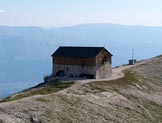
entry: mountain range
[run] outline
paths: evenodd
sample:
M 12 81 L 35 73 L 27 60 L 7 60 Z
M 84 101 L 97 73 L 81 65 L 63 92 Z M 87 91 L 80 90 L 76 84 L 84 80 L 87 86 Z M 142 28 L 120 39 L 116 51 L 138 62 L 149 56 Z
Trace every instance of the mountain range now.
M 42 81 L 43 81 L 43 76 L 51 73 L 52 64 L 51 61 L 51 54 L 60 46 L 65 46 L 69 45 L 76 46 L 102 46 L 107 48 L 113 55 L 113 66 L 118 66 L 122 64 L 126 64 L 132 56 L 132 48 L 134 49 L 135 57 L 138 60 L 149 58 L 153 56 L 161 54 L 162 52 L 161 48 L 162 44 L 162 27 L 135 26 L 131 26 L 115 24 L 84 24 L 82 25 L 77 25 L 73 26 L 56 28 L 46 29 L 38 27 L 20 27 L 4 26 L 0 26 L 0 85 L 4 84 L 0 88 L 0 97 L 7 95 L 11 93 L 19 91 L 23 89 L 34 85 Z

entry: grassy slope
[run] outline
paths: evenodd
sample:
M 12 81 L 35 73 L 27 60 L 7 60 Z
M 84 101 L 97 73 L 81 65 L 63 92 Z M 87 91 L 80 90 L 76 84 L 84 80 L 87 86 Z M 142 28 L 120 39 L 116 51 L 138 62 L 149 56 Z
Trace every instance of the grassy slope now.
M 45 84 L 41 86 L 35 87 L 32 88 L 21 92 L 7 97 L 1 100 L 0 103 L 5 102 L 18 100 L 22 99 L 26 97 L 30 97 L 36 95 L 43 95 L 47 94 L 54 93 L 67 88 L 73 85 L 75 83 L 73 82 L 60 82 L 62 83 L 57 83 Z
M 99 82 L 91 83 L 90 84 L 91 87 L 96 89 L 100 92 L 110 91 L 115 92 L 125 97 L 132 102 L 137 106 L 137 113 L 140 113 L 141 115 L 144 119 L 148 119 L 149 122 L 157 123 L 161 123 L 162 121 L 162 103 L 160 103 L 156 99 L 149 99 L 151 98 L 151 94 L 153 96 L 157 96 L 162 97 L 162 96 L 157 93 L 161 93 L 159 92 L 155 92 L 156 88 L 162 88 L 162 83 L 155 84 L 155 83 L 153 84 L 148 81 L 148 79 L 142 77 L 142 79 L 138 76 L 133 73 L 127 71 L 124 78 L 108 82 L 103 82 L 97 83 Z M 135 91 L 140 93 L 135 94 L 129 93 L 132 91 Z M 148 98 L 148 94 L 149 96 L 150 98 Z M 143 122 L 145 121 L 140 121 Z M 111 90 L 110 88 L 111 86 Z M 128 91 L 125 91 L 126 90 Z
M 133 123 L 137 122 L 142 123 L 162 123 L 162 93 L 161 95 L 162 87 L 162 80 L 161 76 L 162 64 L 162 58 L 160 60 L 138 66 L 132 69 L 125 71 L 125 77 L 117 80 L 101 82 L 94 82 L 82 85 L 78 87 L 70 89 L 68 95 L 57 94 L 53 94 L 28 98 L 15 102 L 7 103 L 3 103 L 0 107 L 0 120 L 4 121 L 8 119 L 12 119 L 12 121 L 26 123 L 30 122 L 31 117 L 38 121 L 52 123 Z M 41 91 L 38 89 L 36 94 L 40 94 Z M 32 90 L 19 94 L 26 94 Z M 7 113 L 5 112 L 10 112 L 12 115 L 12 117 Z M 51 93 L 56 91 L 50 91 Z M 11 100 L 14 98 L 12 96 Z M 31 96 L 30 94 L 27 96 Z M 5 116 L 7 117 L 5 120 Z

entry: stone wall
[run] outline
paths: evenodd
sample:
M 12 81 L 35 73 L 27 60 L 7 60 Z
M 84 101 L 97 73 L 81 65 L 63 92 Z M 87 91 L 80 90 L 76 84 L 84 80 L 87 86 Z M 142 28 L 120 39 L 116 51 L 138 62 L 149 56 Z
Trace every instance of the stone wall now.
M 53 67 L 53 73 L 52 71 L 53 76 L 55 76 L 57 72 L 62 71 L 64 71 L 65 76 L 74 77 L 78 77 L 82 74 L 89 74 L 94 75 L 95 78 L 96 74 L 96 66 L 89 66 L 75 65 L 64 65 L 54 64 Z
M 56 72 L 57 73 L 60 71 L 64 71 L 64 75 L 61 77 L 66 78 L 64 77 L 69 78 L 78 78 L 82 76 L 80 75 L 92 75 L 91 78 L 92 76 L 97 79 L 102 79 L 107 78 L 111 76 L 112 70 L 110 62 L 105 62 L 101 61 L 95 66 L 90 66 L 74 65 L 65 65 L 53 64 L 53 70 L 51 75 L 44 78 L 44 81 L 47 82 L 53 81 L 59 77 L 60 76 L 56 76 Z
M 96 79 L 100 79 L 109 78 L 111 75 L 112 71 L 111 64 L 108 62 L 101 63 L 103 62 L 99 63 L 101 64 L 97 64 L 96 75 Z

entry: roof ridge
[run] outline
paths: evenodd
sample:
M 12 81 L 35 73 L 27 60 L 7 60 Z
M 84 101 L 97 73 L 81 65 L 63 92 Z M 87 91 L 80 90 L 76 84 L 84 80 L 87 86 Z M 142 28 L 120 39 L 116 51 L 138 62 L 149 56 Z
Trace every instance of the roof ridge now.
M 106 48 L 102 47 L 92 47 L 76 46 L 60 46 L 52 55 L 52 56 L 56 56 L 69 57 L 96 57 L 98 54 L 100 52 L 104 49 Z M 112 54 L 110 53 L 106 50 L 110 55 Z
M 68 47 L 73 48 L 77 47 L 86 48 L 105 48 L 103 47 L 91 46 L 58 46 L 61 47 Z

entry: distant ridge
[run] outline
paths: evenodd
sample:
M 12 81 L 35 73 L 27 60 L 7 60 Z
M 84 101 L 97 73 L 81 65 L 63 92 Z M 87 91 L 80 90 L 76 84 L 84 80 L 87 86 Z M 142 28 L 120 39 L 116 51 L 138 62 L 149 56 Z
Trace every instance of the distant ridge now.
M 158 55 L 162 53 L 161 49 L 162 43 L 162 27 L 135 26 L 122 25 L 116 24 L 85 24 L 81 25 L 66 27 L 47 29 L 36 27 L 23 27 L 19 26 L 14 27 L 6 26 L 0 26 L 0 83 L 6 83 L 7 88 L 6 91 L 12 93 L 36 84 L 42 80 L 44 75 L 51 73 L 51 55 L 58 47 L 62 45 L 67 46 L 69 45 L 74 46 L 90 46 L 105 47 L 110 50 L 113 55 L 113 66 L 118 66 L 122 64 L 126 64 L 131 56 L 131 51 L 133 47 L 135 50 L 135 58 L 138 60 L 152 57 Z M 17 87 L 17 83 L 19 83 L 20 87 Z M 7 86 L 11 84 L 13 86 Z M 1 90 L 5 88 L 0 88 Z

